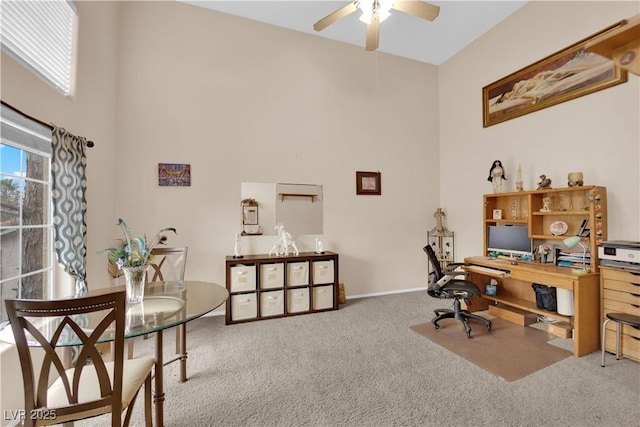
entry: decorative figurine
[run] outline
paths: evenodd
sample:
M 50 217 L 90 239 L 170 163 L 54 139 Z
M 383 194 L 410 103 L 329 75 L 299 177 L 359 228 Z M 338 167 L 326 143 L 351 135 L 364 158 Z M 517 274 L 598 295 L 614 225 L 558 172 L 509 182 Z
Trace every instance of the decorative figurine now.
M 324 254 L 324 250 L 323 243 L 319 238 L 316 238 L 315 241 L 315 253 L 320 254 Z
M 523 184 L 522 176 L 521 165 L 519 164 L 517 172 L 517 178 L 515 183 L 516 189 L 516 191 L 524 191 Z
M 277 256 L 289 256 L 289 247 L 293 248 L 294 255 L 299 255 L 299 252 L 295 242 L 292 237 L 292 235 L 284 230 L 284 224 L 277 224 L 275 227 L 276 233 L 279 237 L 269 253 L 270 257 L 273 253 Z
M 239 258 L 243 258 L 243 250 L 241 240 L 241 233 L 236 233 L 235 235 L 234 254 L 234 258 L 239 259 Z
M 579 186 L 583 186 L 583 173 L 581 172 L 572 172 L 568 173 L 568 186 L 570 187 Z
M 436 230 L 440 231 L 444 230 L 443 219 L 446 215 L 442 208 L 437 208 L 433 216 L 436 218 Z
M 505 175 L 504 169 L 500 160 L 495 160 L 492 165 L 487 180 L 492 183 L 494 193 L 502 193 L 502 181 L 507 179 Z
M 551 189 L 551 183 L 552 183 L 551 179 L 547 178 L 546 175 L 542 174 L 541 176 L 540 174 L 540 181 L 537 188 L 538 190 L 545 189 Z

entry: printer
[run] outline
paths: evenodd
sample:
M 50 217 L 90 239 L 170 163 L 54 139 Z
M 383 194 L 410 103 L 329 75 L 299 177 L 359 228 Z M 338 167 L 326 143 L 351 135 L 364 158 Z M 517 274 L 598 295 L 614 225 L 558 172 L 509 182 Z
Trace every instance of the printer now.
M 640 242 L 623 240 L 617 240 L 613 241 L 604 241 L 601 246 L 598 247 L 598 254 L 600 261 L 600 265 L 604 266 L 631 270 L 640 271 Z

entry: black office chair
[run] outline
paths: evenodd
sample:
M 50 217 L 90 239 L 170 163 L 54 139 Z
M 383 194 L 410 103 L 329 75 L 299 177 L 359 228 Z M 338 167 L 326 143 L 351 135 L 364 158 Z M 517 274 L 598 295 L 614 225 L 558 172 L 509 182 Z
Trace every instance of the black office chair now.
M 492 326 L 491 321 L 461 308 L 461 300 L 464 300 L 469 305 L 471 296 L 481 296 L 481 291 L 473 282 L 462 279 L 457 279 L 456 277 L 468 275 L 468 272 L 454 270 L 465 263 L 450 263 L 444 271 L 442 269 L 433 249 L 429 244 L 422 249 L 426 252 L 433 270 L 429 273 L 429 283 L 427 291 L 430 296 L 441 299 L 454 299 L 453 305 L 453 309 L 435 309 L 434 312 L 436 316 L 431 320 L 436 330 L 440 328 L 439 321 L 443 319 L 452 318 L 460 320 L 464 325 L 467 337 L 471 338 L 471 328 L 469 324 L 469 320 L 476 320 L 483 323 L 490 332 Z

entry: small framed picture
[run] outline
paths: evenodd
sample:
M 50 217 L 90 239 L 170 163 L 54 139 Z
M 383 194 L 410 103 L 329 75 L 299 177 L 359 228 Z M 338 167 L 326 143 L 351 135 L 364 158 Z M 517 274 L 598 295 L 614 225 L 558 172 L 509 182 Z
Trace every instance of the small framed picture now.
M 191 186 L 191 173 L 190 164 L 158 163 L 158 182 L 159 186 Z
M 381 195 L 381 172 L 366 172 L 356 171 L 356 195 Z
M 243 206 L 243 224 L 248 225 L 257 225 L 258 223 L 258 207 L 256 206 Z
M 500 209 L 494 209 L 493 212 L 493 219 L 502 219 L 502 210 Z

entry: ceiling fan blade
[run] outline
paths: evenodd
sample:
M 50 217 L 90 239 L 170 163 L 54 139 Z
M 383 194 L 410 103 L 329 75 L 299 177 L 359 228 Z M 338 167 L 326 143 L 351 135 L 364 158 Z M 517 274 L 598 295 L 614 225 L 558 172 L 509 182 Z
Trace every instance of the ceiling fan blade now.
M 420 0 L 395 0 L 392 8 L 408 14 L 409 14 L 431 21 L 433 21 L 438 15 L 441 7 L 424 2 Z
M 325 17 L 316 22 L 313 27 L 315 31 L 320 31 L 333 23 L 354 12 L 358 9 L 358 0 L 354 0 L 354 1 L 347 5 L 337 10 Z
M 373 13 L 371 17 L 371 23 L 367 25 L 366 42 L 366 51 L 372 51 L 377 49 L 379 44 L 379 18 L 377 13 Z

